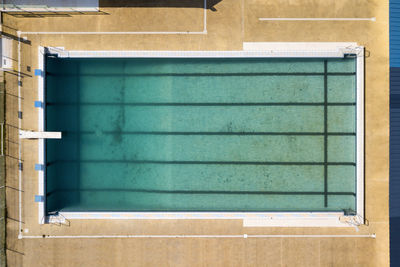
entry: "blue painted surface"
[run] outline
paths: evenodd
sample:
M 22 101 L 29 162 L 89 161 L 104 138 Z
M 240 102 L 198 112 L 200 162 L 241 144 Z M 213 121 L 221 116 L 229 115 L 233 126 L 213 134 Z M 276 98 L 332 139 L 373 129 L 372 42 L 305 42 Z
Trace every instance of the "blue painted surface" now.
M 42 164 L 35 164 L 35 170 L 38 171 L 44 171 L 44 165 Z
M 390 16 L 390 66 L 393 67 L 400 67 L 400 0 L 390 0 L 390 12 L 389 10 Z
M 45 199 L 43 195 L 35 195 L 35 202 L 44 202 L 44 198 Z
M 38 108 L 43 108 L 43 106 L 44 106 L 42 101 L 35 101 L 34 104 L 35 107 Z
M 392 266 L 396 266 L 400 264 L 400 192 L 400 68 L 395 68 L 391 67 L 390 70 L 390 140 L 390 251 Z
M 35 69 L 34 71 L 34 75 L 37 76 L 42 76 L 42 70 L 39 69 Z
M 391 0 L 390 3 L 390 260 L 392 266 L 400 266 L 400 0 Z

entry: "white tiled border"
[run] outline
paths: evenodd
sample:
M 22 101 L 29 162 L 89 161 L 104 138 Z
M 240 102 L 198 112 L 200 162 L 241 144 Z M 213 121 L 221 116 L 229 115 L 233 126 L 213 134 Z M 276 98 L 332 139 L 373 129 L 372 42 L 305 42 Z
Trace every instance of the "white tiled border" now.
M 364 181 L 365 177 L 364 174 L 365 170 L 364 151 L 364 47 L 359 47 L 359 53 L 357 59 L 356 81 L 357 87 L 357 98 L 356 103 L 357 113 L 356 117 L 357 127 L 357 152 L 356 156 L 357 162 L 357 182 L 356 186 L 357 190 L 357 213 L 363 218 L 362 222 L 364 223 L 365 204 L 364 191 Z
M 37 77 L 38 81 L 38 101 L 45 103 L 45 92 L 44 94 L 45 86 L 45 70 L 45 51 L 44 47 L 39 47 L 38 55 L 39 53 L 38 62 L 38 69 L 42 70 L 42 75 Z M 45 171 L 38 171 L 38 195 L 42 196 L 46 195 Z M 38 160 L 37 164 L 46 164 L 45 151 L 45 139 L 38 139 Z M 38 109 L 38 131 L 45 131 L 45 104 L 43 107 Z M 40 224 L 44 223 L 45 215 L 45 202 L 38 202 L 39 210 L 39 222 Z
M 357 181 L 357 216 L 346 216 L 363 224 L 364 210 L 364 48 L 359 46 L 355 43 L 243 43 L 243 51 L 65 51 L 59 48 L 48 48 L 49 52 L 57 54 L 61 57 L 107 57 L 111 58 L 132 57 L 204 57 L 208 58 L 235 57 L 278 57 L 282 58 L 309 57 L 340 58 L 347 54 L 357 54 Z M 354 224 L 343 223 L 343 213 L 333 212 L 216 212 L 60 212 L 58 216 L 45 217 L 45 203 L 39 203 L 39 224 L 48 221 L 68 219 L 242 219 L 245 227 L 339 227 L 354 226 Z M 38 77 L 39 100 L 44 102 L 44 76 Z M 39 172 L 39 194 L 45 194 L 45 181 L 44 172 Z M 44 47 L 39 47 L 39 68 L 44 70 Z M 45 162 L 44 143 L 39 143 L 39 162 Z M 39 114 L 39 129 L 44 126 L 44 109 Z
M 140 58 L 184 58 L 188 57 L 195 58 L 226 58 L 232 57 L 236 58 L 257 57 L 264 57 L 294 58 L 292 57 L 300 58 L 319 57 L 340 58 L 354 50 L 343 47 L 340 49 L 310 50 L 302 49 L 292 50 L 288 49 L 272 50 L 274 49 L 263 50 L 223 51 L 60 51 L 60 49 L 48 48 L 52 53 L 56 53 L 61 58 L 91 58 L 95 57 L 108 58 L 125 58 L 129 57 Z

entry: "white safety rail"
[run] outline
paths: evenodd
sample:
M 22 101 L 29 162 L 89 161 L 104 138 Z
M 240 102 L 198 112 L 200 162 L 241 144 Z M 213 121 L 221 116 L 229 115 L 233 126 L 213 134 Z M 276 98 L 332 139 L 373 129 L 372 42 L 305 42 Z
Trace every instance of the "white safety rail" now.
M 45 202 L 39 203 L 39 222 L 42 223 L 54 220 L 57 221 L 75 219 L 235 219 L 244 220 L 244 226 L 253 227 L 261 226 L 300 227 L 354 227 L 356 222 L 362 224 L 359 219 L 364 217 L 364 154 L 364 119 L 363 114 L 364 106 L 364 81 L 364 49 L 355 43 L 243 43 L 244 51 L 64 51 L 59 48 L 47 48 L 49 53 L 56 54 L 60 57 L 85 57 L 90 58 L 103 57 L 128 57 L 132 58 L 149 57 L 188 57 L 219 58 L 240 57 L 303 58 L 308 57 L 341 58 L 348 54 L 357 54 L 357 185 L 357 216 L 344 216 L 344 212 L 212 212 L 60 212 L 56 215 L 45 216 Z M 39 171 L 39 195 L 45 195 L 45 179 L 43 171 Z M 44 75 L 38 78 L 39 100 L 44 102 Z M 44 144 L 43 140 L 39 139 L 39 163 L 45 164 Z M 39 47 L 39 69 L 44 70 L 44 47 Z M 44 108 L 39 115 L 39 130 L 44 132 Z M 351 220 L 343 220 L 343 217 L 354 218 Z

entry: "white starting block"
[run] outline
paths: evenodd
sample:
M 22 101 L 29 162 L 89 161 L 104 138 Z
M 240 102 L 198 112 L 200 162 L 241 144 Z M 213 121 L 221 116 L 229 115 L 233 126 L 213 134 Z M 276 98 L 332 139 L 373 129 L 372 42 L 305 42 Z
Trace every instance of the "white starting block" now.
M 61 139 L 62 137 L 62 133 L 60 132 L 38 132 L 21 130 L 19 132 L 19 138 L 22 139 Z

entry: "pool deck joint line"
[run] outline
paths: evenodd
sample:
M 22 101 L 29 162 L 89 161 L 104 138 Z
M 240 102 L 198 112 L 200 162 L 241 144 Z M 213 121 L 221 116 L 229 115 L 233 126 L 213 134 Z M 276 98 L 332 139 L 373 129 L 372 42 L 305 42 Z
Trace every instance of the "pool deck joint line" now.
M 376 20 L 375 16 L 370 18 L 259 18 L 260 21 L 370 21 L 375 22 Z
M 60 236 L 50 235 L 28 236 L 18 235 L 18 239 L 43 239 L 47 238 L 54 239 L 60 239 L 64 238 L 69 239 L 80 239 L 107 238 L 105 239 L 114 238 L 246 238 L 308 238 L 370 238 L 375 239 L 377 234 L 373 233 L 374 234 L 356 235 L 343 235 L 339 234 L 333 235 L 281 235 L 253 235 L 249 234 L 229 235 L 78 235 L 74 236 L 70 235 Z

